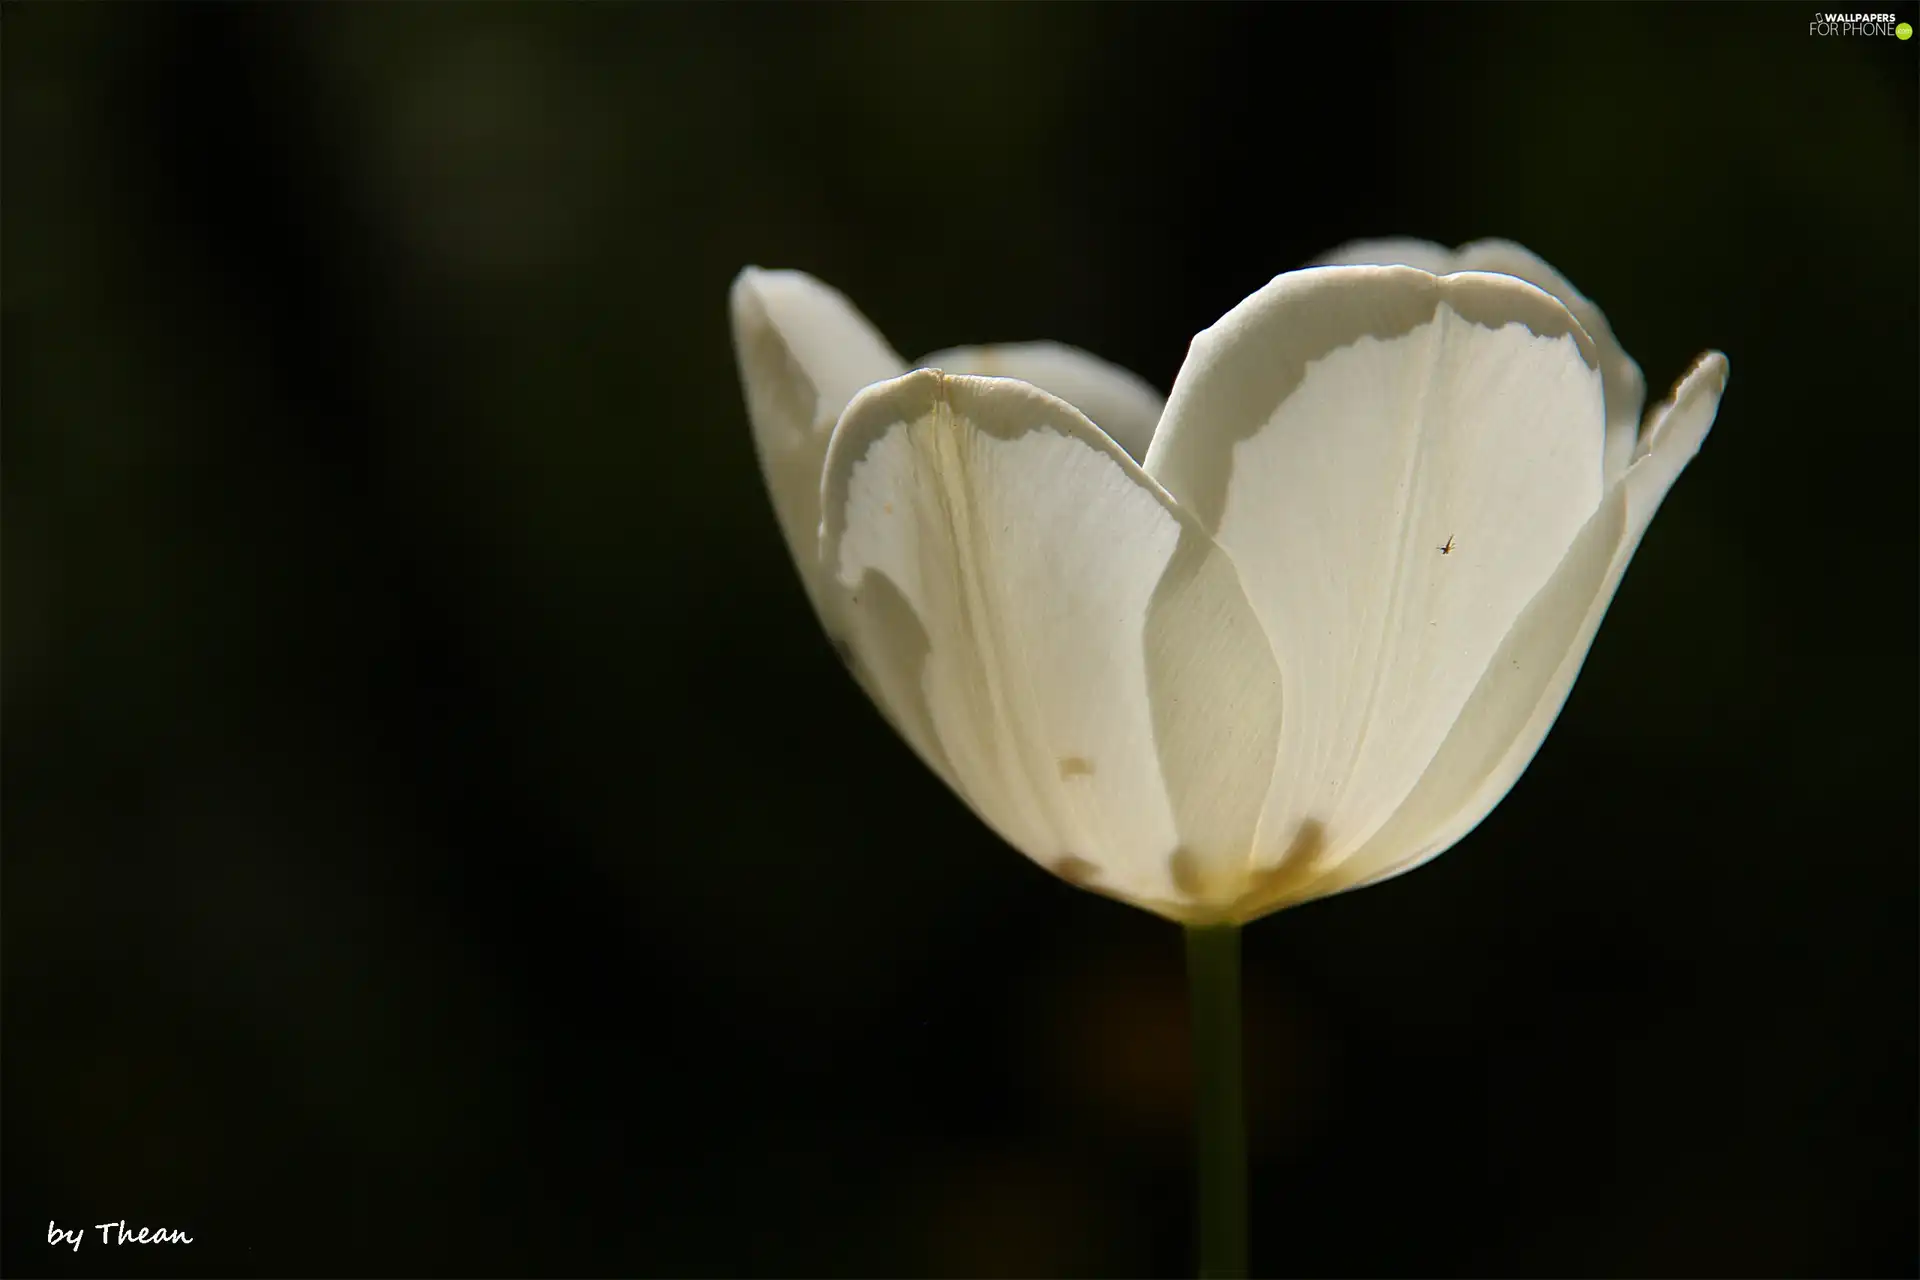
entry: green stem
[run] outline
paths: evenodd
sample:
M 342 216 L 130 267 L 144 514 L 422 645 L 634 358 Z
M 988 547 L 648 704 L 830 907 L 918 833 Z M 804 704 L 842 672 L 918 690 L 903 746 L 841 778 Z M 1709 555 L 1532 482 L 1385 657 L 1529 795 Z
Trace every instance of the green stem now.
M 1247 1157 L 1244 1102 L 1240 980 L 1240 929 L 1237 925 L 1186 927 L 1185 932 L 1195 1073 L 1201 1278 L 1245 1278 L 1248 1264 Z

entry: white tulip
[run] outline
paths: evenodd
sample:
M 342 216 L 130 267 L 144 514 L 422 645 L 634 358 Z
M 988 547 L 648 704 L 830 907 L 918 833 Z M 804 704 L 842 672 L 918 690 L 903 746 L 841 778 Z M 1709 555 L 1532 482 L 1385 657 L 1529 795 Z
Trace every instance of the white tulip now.
M 1560 711 L 1624 570 L 1661 499 L 1707 435 L 1728 376 L 1726 357 L 1710 351 L 1642 421 L 1643 380 L 1596 308 L 1547 265 L 1514 244 L 1486 240 L 1454 252 L 1418 241 L 1347 245 L 1322 265 L 1278 276 L 1197 337 L 1165 403 L 1144 381 L 1082 352 L 1053 344 L 951 349 L 909 367 L 842 295 L 800 272 L 744 270 L 732 286 L 732 324 L 752 426 L 774 506 L 817 611 L 864 687 L 923 760 L 1006 842 L 1066 879 L 1189 925 L 1230 924 L 1407 871 L 1461 840 L 1515 783 Z

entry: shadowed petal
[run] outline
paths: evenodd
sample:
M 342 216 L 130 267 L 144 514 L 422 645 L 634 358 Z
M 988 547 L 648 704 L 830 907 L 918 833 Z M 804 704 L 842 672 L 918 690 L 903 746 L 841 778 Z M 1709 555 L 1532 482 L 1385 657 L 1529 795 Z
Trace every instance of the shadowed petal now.
M 729 297 L 734 344 L 758 454 L 782 531 L 817 610 L 821 605 L 818 559 L 819 497 L 822 466 L 833 427 L 852 396 L 866 385 L 897 376 L 906 366 L 871 325 L 843 295 L 804 273 L 747 267 L 736 277 Z
M 1468 273 L 1440 278 L 1407 266 L 1309 269 L 1279 277 L 1194 340 L 1145 467 L 1211 531 L 1232 560 L 1278 661 L 1287 713 L 1253 854 L 1257 872 L 1310 854 L 1318 874 L 1330 872 L 1368 841 L 1419 781 L 1516 619 L 1560 564 L 1601 498 L 1602 389 L 1592 340 L 1554 297 L 1511 276 Z M 1312 878 L 1282 876 L 1286 894 L 1313 896 Z
M 1368 264 L 1406 264 L 1441 275 L 1462 271 L 1483 271 L 1513 275 L 1547 291 L 1567 307 L 1591 336 L 1598 350 L 1607 406 L 1605 481 L 1610 484 L 1624 471 L 1633 455 L 1645 397 L 1645 381 L 1639 368 L 1615 338 L 1604 313 L 1549 264 L 1516 242 L 1496 238 L 1474 241 L 1453 250 L 1431 242 L 1405 238 L 1352 241 L 1317 260 L 1319 265 Z
M 1200 527 L 1075 407 L 1021 382 L 919 371 L 871 388 L 856 397 L 835 432 L 826 468 L 824 561 L 844 599 L 838 608 L 865 681 L 920 753 L 995 830 L 1029 857 L 1073 880 L 1177 919 L 1216 917 L 1224 900 L 1239 894 L 1278 728 L 1278 682 L 1269 651 L 1230 565 Z
M 919 365 L 952 373 L 1010 377 L 1025 381 L 1073 405 L 1117 442 L 1137 462 L 1143 459 L 1165 405 L 1165 397 L 1138 375 L 1074 347 L 1048 342 L 952 348 L 926 356 Z
M 1565 702 L 1619 583 L 1653 515 L 1680 472 L 1698 450 L 1714 418 L 1729 375 L 1725 357 L 1714 351 L 1700 358 L 1674 391 L 1649 417 L 1651 447 L 1616 484 L 1546 586 L 1529 605 L 1488 666 L 1449 737 L 1408 800 L 1365 849 L 1340 870 L 1338 881 L 1354 888 L 1410 870 L 1459 841 L 1484 819 L 1524 772 Z

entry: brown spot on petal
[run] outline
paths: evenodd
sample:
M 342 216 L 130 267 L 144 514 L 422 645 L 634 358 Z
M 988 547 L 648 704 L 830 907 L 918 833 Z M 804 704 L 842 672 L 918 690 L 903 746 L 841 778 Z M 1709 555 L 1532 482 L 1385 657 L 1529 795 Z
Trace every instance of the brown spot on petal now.
M 1078 887 L 1089 887 L 1098 877 L 1098 869 L 1091 863 L 1075 855 L 1066 855 L 1051 866 L 1051 870 L 1062 879 Z
M 1302 821 L 1291 844 L 1275 865 L 1252 872 L 1245 889 L 1233 908 L 1233 918 L 1244 921 L 1312 896 L 1308 891 L 1325 869 L 1319 864 L 1327 845 L 1325 824 L 1317 819 L 1309 818 Z
M 1059 776 L 1063 781 L 1076 777 L 1091 776 L 1095 770 L 1091 761 L 1082 756 L 1063 756 L 1058 759 Z
M 1185 897 L 1198 898 L 1203 896 L 1205 887 L 1197 858 L 1190 849 L 1182 845 L 1174 851 L 1169 860 L 1170 875 L 1177 890 Z
M 1130 906 L 1148 911 L 1179 924 L 1193 923 L 1193 904 L 1182 900 L 1153 898 L 1118 892 L 1100 882 L 1102 873 L 1096 865 L 1075 855 L 1066 855 L 1055 862 L 1042 864 L 1062 880 L 1074 886 Z
M 1310 891 L 1325 869 L 1319 864 L 1327 844 L 1325 824 L 1311 817 L 1302 822 L 1284 855 L 1271 867 L 1208 873 L 1197 856 L 1182 845 L 1169 858 L 1169 872 L 1177 890 L 1191 905 L 1182 915 L 1189 923 L 1245 922 L 1278 908 L 1313 896 Z

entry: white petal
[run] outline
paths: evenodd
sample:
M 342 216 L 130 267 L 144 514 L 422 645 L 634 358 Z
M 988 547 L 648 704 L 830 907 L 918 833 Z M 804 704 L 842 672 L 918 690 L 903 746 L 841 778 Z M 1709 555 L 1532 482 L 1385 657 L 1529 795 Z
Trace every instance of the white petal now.
M 1473 241 L 1453 251 L 1435 243 L 1412 239 L 1392 238 L 1356 241 L 1343 245 L 1317 261 L 1322 265 L 1363 264 L 1408 264 L 1440 275 L 1461 271 L 1485 271 L 1512 275 L 1546 290 L 1568 307 L 1595 342 L 1604 379 L 1607 408 L 1606 464 L 1605 477 L 1609 485 L 1624 471 L 1633 454 L 1645 397 L 1645 381 L 1639 368 L 1618 343 L 1603 312 L 1549 264 L 1516 242 L 1494 238 Z
M 837 426 L 826 467 L 823 561 L 846 596 L 839 610 L 862 679 L 923 757 L 1016 849 L 1070 879 L 1178 919 L 1216 918 L 1241 888 L 1278 729 L 1278 674 L 1229 564 L 1203 531 L 1108 438 L 1070 405 L 1019 381 L 919 371 L 860 393 Z
M 1483 820 L 1525 770 L 1563 706 L 1620 581 L 1655 511 L 1681 470 L 1696 453 L 1714 419 L 1729 374 L 1726 357 L 1712 351 L 1703 356 L 1648 421 L 1656 429 L 1650 454 L 1640 458 L 1614 487 L 1548 584 L 1528 607 L 1492 661 L 1426 775 L 1388 825 L 1334 879 L 1356 887 L 1410 870 L 1455 844 Z
M 1314 876 L 1329 873 L 1373 836 L 1414 789 L 1514 622 L 1555 570 L 1600 502 L 1603 391 L 1592 342 L 1562 304 L 1530 284 L 1506 276 L 1469 273 L 1439 278 L 1407 267 L 1317 268 L 1281 276 L 1194 340 L 1145 468 L 1213 533 L 1236 567 L 1283 677 L 1285 711 L 1278 754 L 1255 845 L 1260 870 L 1310 863 Z M 1286 893 L 1311 897 L 1305 866 L 1286 877 Z
M 747 268 L 736 277 L 729 296 L 734 345 L 757 449 L 779 522 L 815 606 L 822 606 L 818 565 L 819 498 L 822 466 L 833 426 L 854 394 L 867 385 L 899 375 L 906 364 L 843 295 L 803 272 Z
M 1072 404 L 1117 442 L 1136 462 L 1143 459 L 1165 405 L 1165 397 L 1138 375 L 1077 348 L 1052 342 L 950 348 L 927 355 L 918 364 L 950 373 L 1008 377 L 1027 382 Z
M 1727 357 L 1715 350 L 1702 354 L 1675 385 L 1670 395 L 1648 412 L 1643 440 L 1635 462 L 1637 502 L 1657 504 L 1685 464 L 1695 456 L 1715 418 L 1730 372 Z M 1638 464 L 1654 454 L 1663 460 L 1661 465 L 1641 471 Z M 1650 520 L 1651 507 L 1643 514 Z
M 1456 251 L 1434 242 L 1408 237 L 1384 237 L 1347 242 L 1313 260 L 1313 266 L 1352 265 L 1408 265 L 1439 275 L 1445 275 L 1461 269 Z

